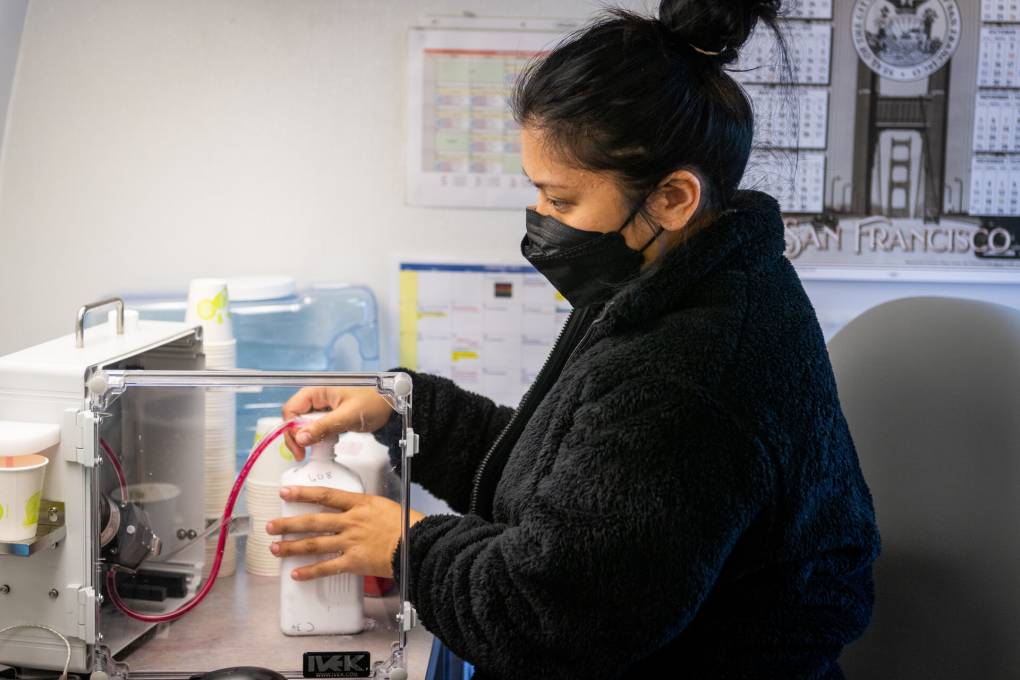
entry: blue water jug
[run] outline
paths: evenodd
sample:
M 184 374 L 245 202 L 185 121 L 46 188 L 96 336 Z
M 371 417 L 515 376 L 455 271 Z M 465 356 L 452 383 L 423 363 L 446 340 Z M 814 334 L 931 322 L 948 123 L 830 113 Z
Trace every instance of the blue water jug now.
M 228 279 L 229 308 L 237 347 L 237 367 L 264 370 L 342 371 L 368 372 L 379 370 L 379 336 L 377 303 L 371 290 L 364 286 L 334 283 L 319 283 L 300 289 L 292 277 L 277 276 Z M 267 405 L 282 405 L 294 390 L 286 388 L 264 390 L 258 394 L 239 394 L 237 400 L 237 448 L 240 459 L 246 457 L 252 446 L 258 417 L 265 414 Z M 188 294 L 183 290 L 166 294 L 123 294 L 127 308 L 138 310 L 142 319 L 184 322 Z M 259 409 L 250 408 L 257 402 Z

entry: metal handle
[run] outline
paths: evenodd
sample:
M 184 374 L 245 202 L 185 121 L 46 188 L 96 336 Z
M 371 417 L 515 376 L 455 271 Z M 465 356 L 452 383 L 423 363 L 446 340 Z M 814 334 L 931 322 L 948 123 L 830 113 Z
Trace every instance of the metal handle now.
M 75 340 L 76 348 L 84 348 L 84 322 L 86 314 L 90 311 L 107 305 L 114 304 L 117 308 L 117 335 L 124 335 L 124 322 L 125 304 L 122 298 L 114 297 L 84 305 L 78 309 L 75 327 Z

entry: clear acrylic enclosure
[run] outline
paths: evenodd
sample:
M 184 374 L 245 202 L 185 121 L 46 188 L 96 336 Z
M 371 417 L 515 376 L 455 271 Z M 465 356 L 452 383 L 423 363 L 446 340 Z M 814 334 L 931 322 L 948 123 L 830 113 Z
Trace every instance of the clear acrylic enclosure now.
M 423 675 L 431 641 L 424 629 L 414 626 L 414 614 L 406 598 L 406 555 L 395 580 L 345 573 L 299 582 L 289 578 L 290 568 L 337 557 L 337 553 L 280 559 L 272 554 L 265 524 L 273 518 L 326 511 L 311 504 L 285 506 L 278 493 L 281 485 L 324 486 L 387 499 L 400 522 L 401 541 L 407 539 L 409 459 L 418 444 L 411 423 L 411 380 L 400 373 L 316 373 L 237 371 L 157 371 L 121 366 L 98 371 L 87 380 L 89 409 L 95 421 L 93 446 L 100 454 L 88 480 L 93 540 L 90 544 L 97 598 L 94 666 L 114 673 L 183 676 L 236 666 L 262 666 L 291 676 L 315 671 L 340 677 L 406 678 L 409 667 Z M 286 444 L 278 397 L 282 389 L 294 393 L 303 388 L 344 389 L 358 430 L 387 422 L 400 441 L 401 457 L 394 461 L 371 434 L 352 432 L 319 442 L 299 463 Z M 263 448 L 257 460 L 238 461 L 235 444 L 238 400 L 242 399 L 260 426 L 248 446 Z M 358 394 L 377 409 L 354 409 Z M 312 410 L 324 410 L 327 405 L 316 398 Z M 275 395 L 262 404 L 259 394 Z

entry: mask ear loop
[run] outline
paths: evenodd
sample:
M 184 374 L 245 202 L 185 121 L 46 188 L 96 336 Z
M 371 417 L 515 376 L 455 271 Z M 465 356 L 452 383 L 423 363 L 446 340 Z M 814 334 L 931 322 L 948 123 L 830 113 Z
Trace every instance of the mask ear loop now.
M 646 194 L 642 200 L 637 205 L 625 221 L 617 231 L 617 233 L 622 233 L 623 229 L 634 220 L 644 206 L 647 201 L 658 189 L 657 187 Z M 661 224 L 656 224 L 657 230 L 653 237 L 647 241 L 645 245 L 637 252 L 642 255 L 658 238 L 665 230 Z M 650 223 L 650 220 L 645 220 Z

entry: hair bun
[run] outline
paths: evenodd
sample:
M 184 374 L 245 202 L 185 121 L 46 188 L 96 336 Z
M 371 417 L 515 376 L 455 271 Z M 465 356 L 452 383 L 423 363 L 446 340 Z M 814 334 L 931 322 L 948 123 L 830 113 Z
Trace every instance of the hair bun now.
M 724 63 L 735 61 L 740 47 L 744 45 L 760 19 L 775 29 L 781 6 L 781 0 L 661 0 L 659 8 L 659 20 L 676 39 L 683 42 L 700 53 L 715 56 Z

